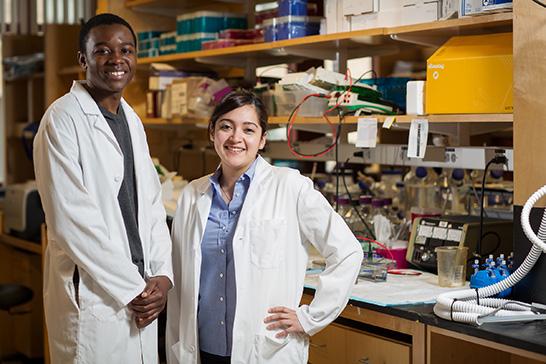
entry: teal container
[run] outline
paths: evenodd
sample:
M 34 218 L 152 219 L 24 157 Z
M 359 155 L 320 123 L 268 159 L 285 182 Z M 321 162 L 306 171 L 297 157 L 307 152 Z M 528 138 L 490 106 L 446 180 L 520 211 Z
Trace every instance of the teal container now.
M 178 36 L 183 35 L 187 35 L 192 33 L 192 20 L 193 14 L 191 13 L 189 14 L 185 14 L 177 16 L 176 25 L 176 32 Z
M 224 13 L 222 28 L 219 30 L 230 29 L 247 29 L 247 20 L 245 16 L 241 14 L 228 13 Z
M 177 43 L 170 45 L 165 45 L 160 47 L 159 54 L 162 55 L 172 54 L 177 53 Z
M 161 34 L 163 32 L 159 31 L 145 31 L 141 32 L 138 32 L 137 34 L 137 38 L 139 43 L 153 38 L 158 38 Z
M 224 25 L 224 14 L 219 12 L 207 11 L 194 12 L 191 25 L 191 33 L 214 33 L 218 32 L 223 29 Z
M 177 32 L 175 31 L 171 32 L 169 32 L 161 34 L 160 39 L 160 46 L 175 45 L 176 45 L 176 40 Z

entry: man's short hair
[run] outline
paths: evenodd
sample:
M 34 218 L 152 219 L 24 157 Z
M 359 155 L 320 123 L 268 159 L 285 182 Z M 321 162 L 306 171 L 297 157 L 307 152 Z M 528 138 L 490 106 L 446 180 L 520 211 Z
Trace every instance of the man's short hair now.
M 132 28 L 128 22 L 122 18 L 116 15 L 109 13 L 103 13 L 95 16 L 89 19 L 86 23 L 82 25 L 79 36 L 79 49 L 84 55 L 86 51 L 86 45 L 90 31 L 94 28 L 99 26 L 106 25 L 119 24 L 127 27 L 130 31 L 134 39 L 135 47 L 137 46 L 137 39 L 135 34 Z

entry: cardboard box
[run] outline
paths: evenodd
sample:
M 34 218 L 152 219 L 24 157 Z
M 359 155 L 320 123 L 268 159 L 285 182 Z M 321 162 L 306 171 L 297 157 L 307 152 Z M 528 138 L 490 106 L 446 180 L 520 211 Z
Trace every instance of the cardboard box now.
M 453 37 L 434 53 L 427 61 L 427 77 L 425 97 L 426 114 L 513 113 L 513 71 L 512 32 L 486 35 Z

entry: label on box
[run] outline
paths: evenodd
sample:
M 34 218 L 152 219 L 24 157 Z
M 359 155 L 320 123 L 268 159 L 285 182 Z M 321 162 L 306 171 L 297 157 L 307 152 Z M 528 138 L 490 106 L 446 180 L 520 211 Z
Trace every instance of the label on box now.
M 395 116 L 387 116 L 385 119 L 382 127 L 386 129 L 390 129 L 395 121 L 396 120 Z
M 356 148 L 375 148 L 377 141 L 377 126 L 378 122 L 376 118 L 358 118 L 357 133 Z
M 411 123 L 409 134 L 407 154 L 407 158 L 418 158 L 422 159 L 425 155 L 428 137 L 428 119 L 413 119 Z
M 181 83 L 173 83 L 171 87 L 171 110 L 173 115 L 183 115 L 187 114 L 188 110 L 187 101 L 187 83 Z

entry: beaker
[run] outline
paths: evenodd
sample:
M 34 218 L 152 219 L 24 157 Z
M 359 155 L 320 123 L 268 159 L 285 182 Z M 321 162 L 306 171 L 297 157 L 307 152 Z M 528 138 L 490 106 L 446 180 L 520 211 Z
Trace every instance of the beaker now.
M 466 276 L 466 263 L 468 251 L 468 247 L 448 246 L 434 248 L 437 256 L 438 278 L 438 284 L 442 287 L 453 287 L 462 286 L 465 284 Z

